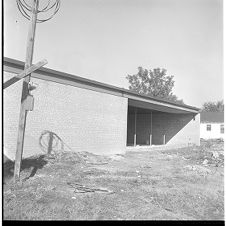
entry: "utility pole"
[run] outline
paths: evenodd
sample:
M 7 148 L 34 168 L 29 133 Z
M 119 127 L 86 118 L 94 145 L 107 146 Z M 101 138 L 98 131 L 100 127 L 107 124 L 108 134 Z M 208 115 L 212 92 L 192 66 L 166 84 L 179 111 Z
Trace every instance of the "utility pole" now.
M 27 111 L 32 111 L 33 109 L 34 99 L 32 95 L 30 95 L 30 91 L 32 87 L 29 83 L 30 81 L 30 77 L 32 72 L 38 69 L 48 62 L 45 60 L 41 61 L 34 65 L 32 65 L 33 54 L 36 25 L 36 23 L 42 23 L 47 21 L 51 19 L 58 11 L 60 7 L 60 0 L 48 0 L 47 4 L 39 10 L 39 0 L 33 0 L 31 7 L 25 0 L 16 0 L 17 6 L 20 12 L 24 17 L 30 21 L 30 25 L 29 26 L 27 42 L 26 55 L 25 67 L 23 72 L 4 83 L 4 89 L 8 87 L 24 77 L 23 81 L 20 111 L 18 133 L 17 140 L 17 144 L 15 160 L 14 175 L 14 182 L 20 181 L 20 174 L 21 162 L 23 153 L 24 139 L 25 132 Z M 53 12 L 46 17 L 38 19 L 38 14 L 43 14 L 50 10 Z
M 28 76 L 23 79 L 21 102 L 19 121 L 18 134 L 17 139 L 17 143 L 16 154 L 14 172 L 14 181 L 16 182 L 20 180 L 20 174 L 21 162 L 23 153 L 24 137 L 25 133 L 26 119 L 28 108 L 29 85 L 31 73 Z M 30 22 L 28 34 L 27 44 L 26 55 L 25 70 L 31 67 L 32 63 L 33 56 L 34 42 L 36 26 L 37 15 L 38 9 L 39 0 L 33 0 L 31 11 Z

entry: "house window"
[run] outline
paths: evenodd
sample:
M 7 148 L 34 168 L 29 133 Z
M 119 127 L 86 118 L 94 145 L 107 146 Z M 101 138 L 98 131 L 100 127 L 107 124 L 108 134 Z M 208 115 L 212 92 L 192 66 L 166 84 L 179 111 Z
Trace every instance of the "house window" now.
M 207 124 L 207 128 L 206 129 L 207 131 L 211 131 L 211 125 L 209 124 Z
M 222 133 L 223 135 L 224 131 L 224 125 L 222 123 L 220 126 L 220 133 Z

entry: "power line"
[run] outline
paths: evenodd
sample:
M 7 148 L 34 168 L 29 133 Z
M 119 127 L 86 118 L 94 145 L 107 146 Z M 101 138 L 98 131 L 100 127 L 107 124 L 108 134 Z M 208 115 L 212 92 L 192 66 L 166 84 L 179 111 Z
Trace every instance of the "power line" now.
M 37 14 L 39 15 L 43 15 L 43 13 L 45 13 L 51 10 L 53 11 L 51 16 L 47 17 L 48 18 L 42 19 L 37 17 L 36 22 L 38 23 L 42 23 L 47 21 L 51 19 L 58 11 L 60 7 L 60 0 L 55 0 L 54 2 L 50 0 L 48 0 L 48 3 L 42 9 L 38 9 Z M 30 15 L 32 10 L 30 5 L 25 1 L 27 0 L 16 0 L 17 4 L 17 6 L 20 12 L 26 19 L 30 20 Z

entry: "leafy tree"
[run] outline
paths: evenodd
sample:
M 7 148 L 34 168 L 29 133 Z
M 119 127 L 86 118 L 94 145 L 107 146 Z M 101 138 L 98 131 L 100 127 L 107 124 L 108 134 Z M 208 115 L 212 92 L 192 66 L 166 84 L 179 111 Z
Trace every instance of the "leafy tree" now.
M 144 94 L 153 97 L 157 97 L 183 104 L 183 100 L 179 100 L 176 95 L 173 94 L 172 91 L 174 84 L 173 76 L 168 76 L 166 73 L 166 69 L 162 69 L 158 68 L 151 70 L 143 69 L 142 67 L 138 67 L 138 73 L 133 75 L 127 75 L 126 78 L 128 81 L 130 85 L 129 84 L 129 89 L 136 92 L 140 94 Z
M 223 100 L 215 102 L 208 101 L 210 102 L 205 102 L 202 107 L 202 111 L 205 112 L 224 112 L 224 104 Z

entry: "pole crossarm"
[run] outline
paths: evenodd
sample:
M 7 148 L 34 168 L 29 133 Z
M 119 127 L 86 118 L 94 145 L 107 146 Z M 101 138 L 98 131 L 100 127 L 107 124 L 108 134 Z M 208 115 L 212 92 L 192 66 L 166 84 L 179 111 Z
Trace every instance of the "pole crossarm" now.
M 36 70 L 40 68 L 48 63 L 46 59 L 43 60 L 33 65 L 27 69 L 26 69 L 16 76 L 13 77 L 7 81 L 3 84 L 3 89 L 4 89 L 10 86 L 18 81 L 23 78 L 29 75 Z

